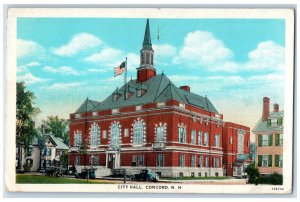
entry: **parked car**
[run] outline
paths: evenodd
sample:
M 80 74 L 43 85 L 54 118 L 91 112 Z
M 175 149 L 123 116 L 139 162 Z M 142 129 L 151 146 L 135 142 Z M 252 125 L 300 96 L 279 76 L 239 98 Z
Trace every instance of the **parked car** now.
M 50 167 L 46 167 L 45 170 L 45 176 L 58 177 L 62 177 L 63 175 L 63 170 L 62 172 L 61 168 L 52 166 Z
M 159 175 L 153 171 L 149 169 L 145 169 L 141 170 L 139 174 L 132 175 L 130 178 L 131 181 L 147 181 L 158 182 L 159 180 Z
M 95 170 L 97 169 L 83 169 L 82 168 L 81 173 L 77 173 L 79 172 L 75 171 L 75 178 L 87 179 L 87 177 L 88 176 L 89 176 L 88 178 L 91 179 L 95 179 L 96 175 L 95 177 Z

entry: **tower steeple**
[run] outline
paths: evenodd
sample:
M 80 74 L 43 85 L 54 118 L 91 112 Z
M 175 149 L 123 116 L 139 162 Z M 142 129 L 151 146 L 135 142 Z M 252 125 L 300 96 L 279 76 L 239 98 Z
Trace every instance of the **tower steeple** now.
M 140 65 L 138 69 L 137 67 L 137 82 L 142 82 L 147 80 L 156 75 L 156 69 L 154 68 L 153 61 L 154 52 L 152 48 L 151 38 L 150 31 L 149 19 L 147 19 L 146 25 L 144 38 L 142 48 L 140 51 Z

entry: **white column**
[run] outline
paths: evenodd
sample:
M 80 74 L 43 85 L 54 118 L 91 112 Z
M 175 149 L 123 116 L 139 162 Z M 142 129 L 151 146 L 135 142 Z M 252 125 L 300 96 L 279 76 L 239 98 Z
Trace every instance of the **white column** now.
M 106 153 L 106 167 L 107 169 L 108 157 L 108 153 Z

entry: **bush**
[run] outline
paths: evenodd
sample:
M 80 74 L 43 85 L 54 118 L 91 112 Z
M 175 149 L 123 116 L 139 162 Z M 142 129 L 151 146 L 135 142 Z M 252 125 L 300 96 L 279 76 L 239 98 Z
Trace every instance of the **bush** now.
M 25 163 L 23 166 L 23 167 L 26 172 L 30 171 L 30 170 L 32 166 L 32 164 L 30 163 Z
M 259 177 L 259 173 L 257 168 L 256 168 L 254 163 L 250 165 L 245 169 L 245 171 L 249 177 L 248 183 L 253 183 L 257 184 L 257 178 Z
M 267 184 L 278 185 L 282 185 L 283 181 L 283 178 L 281 174 L 275 173 L 274 174 L 262 176 L 259 176 L 257 179 L 257 183 L 260 184 Z

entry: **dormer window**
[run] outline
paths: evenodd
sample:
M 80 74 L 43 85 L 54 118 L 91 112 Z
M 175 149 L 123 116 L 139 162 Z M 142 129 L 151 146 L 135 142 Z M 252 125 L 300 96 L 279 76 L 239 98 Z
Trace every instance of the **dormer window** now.
M 146 92 L 146 90 L 144 89 L 137 89 L 137 97 L 139 97 L 143 96 Z
M 129 99 L 133 94 L 133 92 L 127 92 L 126 95 L 126 99 Z
M 81 114 L 75 114 L 75 118 L 81 118 Z
M 185 104 L 181 103 L 179 103 L 179 107 L 181 108 L 185 108 Z
M 98 112 L 92 112 L 92 116 L 98 116 Z
M 117 93 L 116 92 L 113 96 L 113 101 L 117 101 L 121 96 L 121 94 Z
M 268 119 L 267 122 L 267 126 L 282 126 L 283 122 L 283 118 L 277 118 L 279 119 L 273 118 L 272 119 Z

